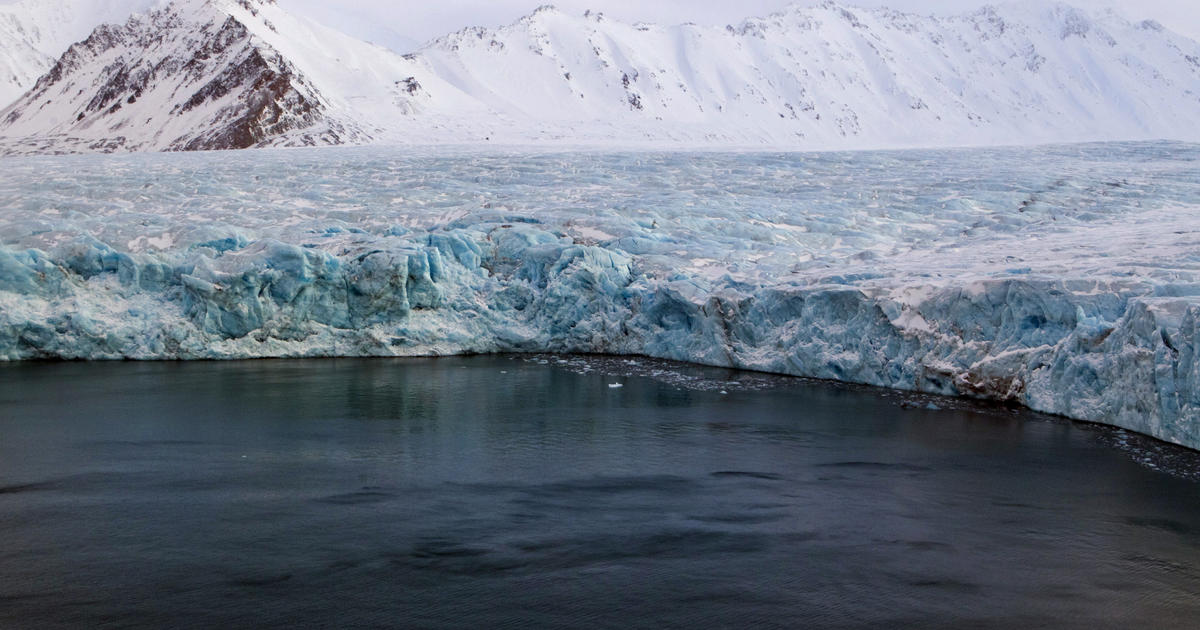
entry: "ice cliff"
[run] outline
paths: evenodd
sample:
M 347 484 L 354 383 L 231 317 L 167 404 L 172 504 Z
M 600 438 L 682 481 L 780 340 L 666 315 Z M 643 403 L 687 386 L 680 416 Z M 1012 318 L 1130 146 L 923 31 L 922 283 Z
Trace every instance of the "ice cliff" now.
M 634 354 L 929 392 L 1012 401 L 1046 412 L 1123 427 L 1194 448 L 1200 447 L 1200 282 L 1200 225 L 1195 221 L 1200 147 L 1174 144 L 1127 144 L 1029 149 L 842 154 L 666 154 L 418 155 L 378 149 L 307 152 L 7 160 L 10 176 L 0 187 L 0 357 L 7 359 L 189 359 L 263 357 L 380 356 L 536 351 Z

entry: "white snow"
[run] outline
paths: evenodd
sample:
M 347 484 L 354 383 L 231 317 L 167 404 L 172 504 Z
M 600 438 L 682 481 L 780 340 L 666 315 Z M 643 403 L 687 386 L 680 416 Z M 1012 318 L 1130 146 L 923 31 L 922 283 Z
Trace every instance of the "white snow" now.
M 30 88 L 39 77 L 51 68 L 57 58 L 64 53 L 71 44 L 84 39 L 98 26 L 105 23 L 124 22 L 131 13 L 146 10 L 158 0 L 18 0 L 9 4 L 0 4 L 0 106 L 9 104 Z
M 812 8 L 800 6 L 730 27 L 630 25 L 596 14 L 570 15 L 546 6 L 507 28 L 467 29 L 432 42 L 415 54 L 403 56 L 323 27 L 265 0 L 177 0 L 156 20 L 133 20 L 119 45 L 74 68 L 55 91 L 19 100 L 0 115 L 0 150 L 23 153 L 108 150 L 160 150 L 215 123 L 237 94 L 180 113 L 178 106 L 213 78 L 164 73 L 140 102 L 105 114 L 89 111 L 87 106 L 108 89 L 115 68 L 182 67 L 226 19 L 234 18 L 253 34 L 249 47 L 298 71 L 292 87 L 319 105 L 319 120 L 261 141 L 271 145 L 341 143 L 506 145 L 845 148 L 988 145 L 1165 138 L 1200 141 L 1200 44 L 1152 23 L 1133 24 L 1111 12 L 1093 14 L 1055 2 L 1026 2 L 987 8 L 959 17 L 920 16 L 827 3 Z M 45 67 L 45 59 L 24 67 Z

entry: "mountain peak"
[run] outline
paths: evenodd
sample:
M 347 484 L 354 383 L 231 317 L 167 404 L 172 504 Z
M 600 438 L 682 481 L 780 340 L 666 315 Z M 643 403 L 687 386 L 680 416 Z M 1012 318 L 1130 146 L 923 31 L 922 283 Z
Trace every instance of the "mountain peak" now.
M 265 7 L 272 6 L 277 6 L 276 0 L 219 0 L 241 8 L 249 12 L 253 15 L 257 16 L 259 11 Z
M 10 151 L 199 149 L 356 142 L 515 142 L 757 144 L 795 148 L 845 148 L 1175 137 L 1200 126 L 1200 46 L 1147 23 L 1135 25 L 1113 16 L 1093 15 L 1061 3 L 1029 2 L 989 6 L 961 16 L 944 18 L 853 7 L 829 0 L 814 8 L 795 4 L 771 16 L 746 20 L 740 27 L 630 25 L 594 12 L 568 16 L 549 4 L 505 27 L 464 29 L 403 57 L 294 16 L 273 0 L 178 0 L 120 25 L 99 28 L 63 55 L 32 89 L 0 115 L 0 145 Z M 1089 71 L 1079 72 L 1079 59 L 1088 59 Z
M 517 20 L 515 24 L 526 25 L 541 25 L 553 20 L 569 17 L 566 13 L 553 4 L 542 4 L 535 9 L 530 13 Z
M 93 149 L 160 150 L 226 149 L 259 146 L 283 135 L 319 126 L 324 106 L 320 97 L 288 60 L 254 36 L 246 24 L 227 13 L 232 8 L 256 13 L 274 0 L 178 0 L 144 14 L 134 14 L 122 25 L 100 25 L 86 39 L 72 46 L 25 96 L 3 113 L 0 128 L 6 135 L 21 135 L 32 131 L 58 138 L 60 143 Z M 325 143 L 341 141 L 341 135 L 336 128 L 320 130 Z

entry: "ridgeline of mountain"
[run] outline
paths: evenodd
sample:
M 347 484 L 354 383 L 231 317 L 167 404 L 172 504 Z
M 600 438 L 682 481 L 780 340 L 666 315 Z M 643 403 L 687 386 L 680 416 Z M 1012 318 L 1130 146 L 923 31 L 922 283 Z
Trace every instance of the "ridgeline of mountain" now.
M 132 12 L 149 8 L 156 0 L 18 0 L 10 4 L 0 4 L 0 107 L 9 104 L 30 88 L 38 78 L 52 67 L 55 61 L 73 43 L 84 38 L 100 24 L 115 21 L 124 21 Z
M 283 135 L 303 144 L 333 144 L 367 139 L 326 116 L 327 107 L 314 87 L 283 54 L 255 36 L 238 11 L 255 18 L 260 0 L 218 1 L 177 2 L 133 17 L 121 25 L 101 25 L 87 39 L 71 46 L 27 93 L 0 115 L 0 126 L 6 133 L 19 132 L 26 147 L 39 151 L 190 150 L 243 148 L 268 145 Z
M 962 16 L 943 18 L 825 4 L 814 8 L 795 8 L 726 28 L 626 24 L 592 12 L 572 16 L 547 6 L 505 28 L 469 28 L 434 41 L 415 54 L 402 56 L 293 16 L 271 0 L 177 0 L 117 25 L 102 25 L 60 57 L 29 90 L 0 113 L 0 150 L 8 153 L 183 150 L 360 143 L 560 143 L 598 145 L 702 145 L 831 148 L 992 144 L 1160 138 L 1200 140 L 1200 45 L 1153 22 L 1131 23 L 1111 13 L 1094 15 L 1063 4 L 1029 3 L 989 7 Z

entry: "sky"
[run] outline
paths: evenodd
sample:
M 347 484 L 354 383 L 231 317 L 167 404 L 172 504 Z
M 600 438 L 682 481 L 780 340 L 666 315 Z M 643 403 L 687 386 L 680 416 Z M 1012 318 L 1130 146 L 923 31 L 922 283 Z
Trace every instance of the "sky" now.
M 470 26 L 497 26 L 510 23 L 529 13 L 546 0 L 358 0 L 278 0 L 282 5 L 300 10 L 304 13 L 359 37 L 405 52 L 430 39 Z M 594 0 L 554 0 L 553 4 L 565 11 L 581 13 L 586 9 L 601 11 L 614 18 L 630 22 L 641 21 L 672 24 L 686 22 L 721 25 L 737 23 L 747 17 L 765 15 L 795 3 L 791 0 Z M 1200 40 L 1200 0 L 1067 0 L 1068 4 L 1091 9 L 1111 8 L 1131 19 L 1155 19 L 1173 30 Z M 894 9 L 925 14 L 954 14 L 969 11 L 990 2 L 986 0 L 840 0 L 845 4 L 860 6 L 887 6 Z

